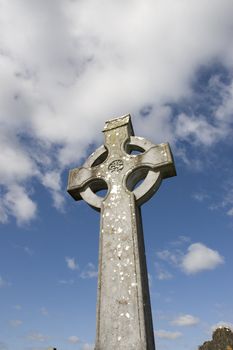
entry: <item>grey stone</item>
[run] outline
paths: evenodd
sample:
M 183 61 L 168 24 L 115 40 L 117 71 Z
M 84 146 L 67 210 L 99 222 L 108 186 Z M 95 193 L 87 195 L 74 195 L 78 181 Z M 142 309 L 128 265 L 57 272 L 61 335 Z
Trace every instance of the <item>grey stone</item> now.
M 159 187 L 162 179 L 177 175 L 169 145 L 165 144 L 155 145 L 143 138 L 134 136 L 130 115 L 126 115 L 106 122 L 104 130 L 105 145 L 100 147 L 90 156 L 82 167 L 73 169 L 69 172 L 68 191 L 75 200 L 83 199 L 93 207 L 101 212 L 101 218 L 99 256 L 98 294 L 97 311 L 97 329 L 95 350 L 155 350 L 148 283 L 148 279 L 141 219 L 140 205 L 147 201 Z M 108 189 L 105 198 L 100 197 L 96 192 L 104 188 Z M 132 154 L 133 149 L 143 153 Z M 145 180 L 135 188 L 137 181 Z
M 198 348 L 200 349 L 198 350 L 233 350 L 233 333 L 230 328 L 224 327 L 219 327 L 213 332 L 212 339 L 211 341 L 204 342 L 204 344 Z

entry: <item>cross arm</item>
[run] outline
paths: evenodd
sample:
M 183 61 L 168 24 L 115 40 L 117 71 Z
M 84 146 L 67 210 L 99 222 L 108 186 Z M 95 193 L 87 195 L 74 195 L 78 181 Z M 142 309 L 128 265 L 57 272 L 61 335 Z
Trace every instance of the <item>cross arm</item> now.
M 103 177 L 101 165 L 98 164 L 105 160 L 106 154 L 106 149 L 104 146 L 100 146 L 94 153 L 92 153 L 82 167 L 75 168 L 69 171 L 68 183 L 67 192 L 76 200 L 81 200 L 85 196 L 84 193 L 85 192 L 87 196 L 92 196 L 92 191 L 94 193 L 106 187 L 103 183 Z M 87 187 L 91 186 L 91 190 Z M 97 199 L 94 197 L 96 202 Z
M 163 143 L 161 144 L 152 146 L 150 149 L 143 154 L 138 156 L 138 162 L 141 166 L 146 165 L 151 168 L 155 170 L 160 172 L 163 179 L 171 177 L 176 176 L 176 171 L 173 158 L 170 147 L 171 146 L 167 143 Z
M 172 154 L 168 143 L 166 143 L 155 145 L 149 141 L 141 137 L 131 136 L 130 140 L 126 146 L 126 151 L 129 153 L 135 150 L 141 152 L 140 154 L 130 156 L 129 168 L 126 179 L 126 187 L 131 191 L 133 190 L 137 203 L 140 205 L 146 201 L 156 192 L 160 185 L 162 180 L 169 177 L 175 176 L 176 174 L 175 166 Z M 138 182 L 144 179 L 144 180 L 139 186 L 135 187 Z
M 80 193 L 80 192 L 84 187 L 88 185 L 88 183 L 92 180 L 94 176 L 93 171 L 91 168 L 79 167 L 81 168 L 76 168 L 69 171 L 68 185 L 67 192 L 76 200 L 80 200 L 82 199 Z
M 176 176 L 176 171 L 174 162 L 169 143 L 163 143 L 158 145 L 154 145 L 154 144 L 140 137 L 131 137 L 130 142 L 128 147 L 131 148 L 140 149 L 144 151 L 144 152 L 133 157 L 134 168 L 149 168 L 160 172 L 161 178 L 165 179 L 171 177 Z

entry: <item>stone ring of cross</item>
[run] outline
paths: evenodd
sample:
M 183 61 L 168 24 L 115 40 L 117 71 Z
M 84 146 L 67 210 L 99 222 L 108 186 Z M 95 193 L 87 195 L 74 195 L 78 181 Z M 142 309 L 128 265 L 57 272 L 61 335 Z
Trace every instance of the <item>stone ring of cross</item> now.
M 141 137 L 132 136 L 134 135 L 129 115 L 125 117 L 118 119 L 114 122 L 114 120 L 106 124 L 104 131 L 105 135 L 105 144 L 100 147 L 93 153 L 89 157 L 82 167 L 71 170 L 69 176 L 69 180 L 68 191 L 76 200 L 83 199 L 90 205 L 96 209 L 100 210 L 104 201 L 110 193 L 115 194 L 123 190 L 125 194 L 134 195 L 137 204 L 140 205 L 149 199 L 159 187 L 162 179 L 168 177 L 172 176 L 171 173 L 175 173 L 172 156 L 169 145 L 165 144 L 155 145 L 149 141 Z M 98 196 L 97 192 L 107 188 L 107 193 L 105 197 Z
M 144 166 L 136 168 L 129 168 L 126 174 L 125 174 L 123 183 L 128 190 L 132 190 L 133 193 L 137 202 L 141 204 L 150 198 L 160 185 L 162 178 L 161 180 L 160 172 L 156 172 L 151 170 L 144 165 Z M 106 189 L 106 183 L 101 179 L 96 178 L 96 180 L 92 185 L 88 185 L 83 191 L 80 191 L 80 195 L 87 203 L 96 208 L 100 210 L 104 198 L 97 195 L 95 192 L 101 190 Z M 149 151 L 153 147 L 152 143 L 142 138 L 131 136 L 130 141 L 127 145 L 127 150 L 135 150 L 143 153 Z M 88 158 L 83 167 L 88 168 L 92 167 L 106 157 L 108 152 L 104 146 L 102 145 Z M 123 165 L 123 162 L 119 160 L 115 160 L 110 163 L 106 158 L 105 162 L 109 163 L 108 168 L 111 173 L 115 172 L 119 173 L 122 169 Z M 140 182 L 142 179 L 143 181 L 138 187 L 134 188 L 136 184 Z M 139 156 L 137 155 L 130 155 L 135 159 Z M 129 155 L 126 153 L 125 157 L 126 160 Z M 109 192 L 110 192 L 108 188 L 107 196 Z M 114 166 L 114 161 L 115 163 L 115 169 Z

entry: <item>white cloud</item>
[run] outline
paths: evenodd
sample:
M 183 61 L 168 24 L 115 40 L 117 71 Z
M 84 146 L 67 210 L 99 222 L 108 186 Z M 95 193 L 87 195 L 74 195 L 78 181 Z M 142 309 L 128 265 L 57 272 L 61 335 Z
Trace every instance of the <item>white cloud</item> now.
M 25 188 L 21 186 L 16 185 L 12 185 L 8 190 L 3 197 L 2 202 L 2 206 L 3 210 L 2 215 L 0 213 L 0 219 L 3 223 L 6 222 L 7 218 L 9 214 L 13 215 L 16 219 L 19 225 L 26 223 L 36 216 L 37 207 L 35 203 L 31 199 L 26 192 Z
M 192 274 L 200 272 L 204 270 L 208 270 L 215 269 L 219 265 L 224 263 L 224 258 L 216 251 L 206 246 L 202 243 L 194 243 L 188 246 L 187 253 L 185 253 L 179 249 L 170 250 L 166 249 L 167 250 L 158 251 L 156 254 L 157 257 L 172 266 L 180 269 L 187 274 Z M 161 279 L 168 279 L 172 277 L 170 273 L 165 270 L 161 268 L 159 264 L 155 264 L 157 267 L 157 277 Z
M 42 180 L 42 184 L 50 189 L 54 191 L 59 191 L 61 187 L 61 180 L 60 175 L 59 173 L 55 171 L 50 171 L 52 172 L 48 172 L 43 176 Z
M 222 86 L 220 87 L 223 95 L 223 102 L 218 108 L 216 112 L 216 118 L 219 120 L 227 121 L 232 119 L 233 103 L 233 83 L 227 86 Z
M 68 342 L 72 343 L 73 344 L 78 344 L 80 341 L 80 339 L 76 336 L 73 335 L 73 336 L 68 337 Z
M 164 330 L 157 330 L 159 331 L 155 331 L 155 337 L 161 338 L 163 339 L 174 340 L 181 337 L 182 335 L 182 333 L 177 331 L 175 332 L 168 331 Z
M 1 146 L 0 163 L 1 164 L 0 171 L 0 184 L 12 184 L 16 181 L 20 181 L 25 180 L 30 173 L 31 176 L 37 174 L 32 161 L 29 157 L 25 149 L 21 149 L 20 145 L 16 144 L 11 144 L 10 141 L 12 135 L 9 135 L 9 138 L 1 137 L 0 146 Z
M 8 222 L 8 217 L 4 203 L 2 199 L 0 199 L 0 223 L 4 224 Z
M 214 126 L 209 123 L 204 116 L 189 116 L 183 113 L 179 115 L 177 121 L 176 130 L 177 136 L 184 140 L 188 140 L 192 142 L 199 143 L 204 145 L 209 146 L 213 144 L 226 135 L 226 130 L 219 127 Z
M 90 262 L 89 262 L 84 270 L 81 272 L 80 277 L 84 279 L 93 278 L 97 277 L 98 275 L 98 271 L 94 264 Z
M 173 275 L 168 271 L 161 267 L 160 264 L 156 263 L 155 265 L 156 273 L 156 278 L 160 280 L 168 280 L 173 278 Z
M 183 315 L 181 315 L 172 321 L 172 324 L 179 326 L 191 326 L 195 325 L 199 323 L 199 319 L 197 317 L 187 314 Z
M 194 193 L 192 196 L 193 198 L 199 202 L 203 202 L 205 200 L 209 198 L 209 195 L 205 194 L 207 193 L 200 192 L 196 192 L 198 193 Z
M 19 2 L 2 0 L 0 19 L 1 28 L 0 49 L 1 90 L 0 95 L 0 150 L 0 185 L 5 195 L 0 204 L 0 221 L 5 224 L 10 215 L 14 215 L 19 223 L 24 223 L 35 218 L 36 206 L 30 197 L 30 191 L 24 186 L 34 177 L 51 192 L 55 207 L 62 210 L 64 198 L 61 193 L 60 175 L 66 166 L 70 166 L 72 162 L 78 164 L 89 144 L 101 141 L 101 130 L 105 119 L 131 112 L 135 117 L 135 128 L 141 131 L 142 135 L 158 142 L 167 140 L 173 142 L 180 139 L 210 146 L 230 132 L 230 122 L 233 100 L 233 87 L 220 85 L 216 78 L 211 84 L 218 84 L 222 92 L 222 101 L 214 113 L 211 122 L 204 116 L 182 114 L 174 121 L 169 103 L 176 102 L 185 97 L 192 98 L 192 86 L 193 78 L 199 67 L 208 64 L 216 59 L 230 70 L 233 62 L 232 39 L 232 0 L 189 1 L 189 6 L 184 2 L 176 0 L 141 1 L 135 0 L 132 7 L 132 0 L 121 1 L 101 0 L 98 4 L 90 0 L 82 1 L 47 1 L 23 0 Z M 13 184 L 21 189 L 21 204 L 14 195 Z M 140 118 L 140 111 L 147 109 L 147 118 Z
M 94 350 L 94 344 L 84 343 L 81 349 L 82 350 Z
M 30 340 L 44 342 L 47 340 L 48 340 L 49 337 L 42 334 L 38 332 L 34 332 L 30 333 L 27 337 L 28 340 Z
M 63 279 L 62 279 L 58 281 L 59 284 L 66 285 L 73 285 L 74 284 L 74 280 L 72 279 L 67 280 Z
M 50 190 L 53 200 L 54 206 L 58 209 L 63 210 L 64 200 L 64 196 L 62 195 L 61 188 L 61 175 L 59 171 L 57 171 L 53 170 L 55 171 L 50 171 L 48 172 L 42 176 L 41 177 L 41 181 L 44 186 Z
M 173 246 L 181 246 L 191 241 L 190 237 L 183 235 L 179 235 L 177 239 L 173 241 L 172 241 L 169 243 Z M 177 252 L 179 252 L 178 250 Z
M 181 255 L 182 255 L 181 251 L 177 249 L 173 251 L 168 250 L 166 249 L 167 250 L 158 251 L 156 254 L 158 258 L 169 263 L 174 266 L 176 266 L 180 263 Z
M 194 243 L 189 246 L 188 251 L 184 256 L 182 262 L 181 267 L 183 268 L 184 272 L 188 274 L 192 274 L 203 271 L 204 270 L 210 270 L 214 269 L 219 265 L 224 263 L 224 259 L 217 251 L 210 248 L 201 243 Z
M 78 264 L 75 262 L 75 258 L 66 257 L 65 260 L 67 264 L 67 267 L 72 270 L 78 270 L 79 268 Z

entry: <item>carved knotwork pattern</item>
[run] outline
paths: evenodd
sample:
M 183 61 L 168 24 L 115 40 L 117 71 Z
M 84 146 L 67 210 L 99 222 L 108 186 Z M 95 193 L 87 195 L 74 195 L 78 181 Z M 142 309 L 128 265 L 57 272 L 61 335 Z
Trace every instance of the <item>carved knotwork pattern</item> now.
M 123 161 L 119 159 L 117 160 L 115 160 L 109 164 L 108 169 L 111 170 L 109 171 L 113 173 L 114 172 L 120 172 L 124 167 Z

